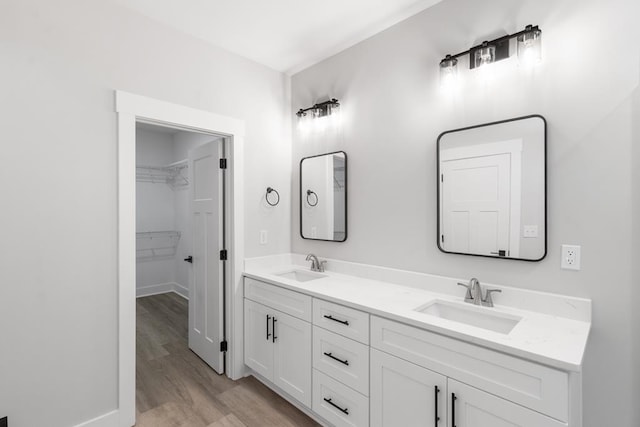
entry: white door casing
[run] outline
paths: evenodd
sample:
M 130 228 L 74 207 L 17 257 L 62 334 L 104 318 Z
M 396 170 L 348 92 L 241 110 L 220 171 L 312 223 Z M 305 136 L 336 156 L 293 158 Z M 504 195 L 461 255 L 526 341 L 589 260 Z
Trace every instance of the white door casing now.
M 220 252 L 223 248 L 223 225 L 222 220 L 223 198 L 222 175 L 225 171 L 219 167 L 222 143 L 215 141 L 200 146 L 189 151 L 190 201 L 191 222 L 193 241 L 192 255 L 193 259 L 189 295 L 189 330 L 188 339 L 190 348 L 219 374 L 224 373 L 224 354 L 220 350 L 220 343 L 224 338 L 223 299 L 223 263 L 220 259 Z
M 138 121 L 225 137 L 226 158 L 229 166 L 228 179 L 224 180 L 227 199 L 225 208 L 228 260 L 225 285 L 228 297 L 226 302 L 228 347 L 227 359 L 228 363 L 227 374 L 233 379 L 241 378 L 244 374 L 243 353 L 243 327 L 242 275 L 244 255 L 244 199 L 243 195 L 244 181 L 244 140 L 245 126 L 243 121 L 209 112 L 121 91 L 115 91 L 115 109 L 117 113 L 118 133 L 118 254 L 118 402 L 117 415 L 119 427 L 129 427 L 135 425 L 135 353 L 136 349 L 135 330 L 136 319 L 135 264 L 136 245 L 135 232 L 135 140 L 135 126 Z

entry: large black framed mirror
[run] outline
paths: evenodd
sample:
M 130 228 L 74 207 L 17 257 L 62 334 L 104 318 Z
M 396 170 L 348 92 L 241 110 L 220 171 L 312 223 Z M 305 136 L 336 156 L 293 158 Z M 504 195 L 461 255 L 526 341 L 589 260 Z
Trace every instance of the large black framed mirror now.
M 344 242 L 347 237 L 347 156 L 345 152 L 340 151 L 302 158 L 300 162 L 300 229 L 301 237 L 305 239 L 340 242 Z
M 438 216 L 438 246 L 441 251 L 449 253 L 531 261 L 541 261 L 546 255 L 547 248 L 546 197 L 546 120 L 541 115 L 531 115 L 443 132 L 438 138 L 437 144 Z

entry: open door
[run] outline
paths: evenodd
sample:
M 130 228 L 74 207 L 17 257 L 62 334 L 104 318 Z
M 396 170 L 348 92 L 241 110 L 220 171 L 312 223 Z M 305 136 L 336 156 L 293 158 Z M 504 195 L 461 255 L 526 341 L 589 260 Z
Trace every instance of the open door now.
M 220 252 L 223 248 L 223 176 L 224 170 L 220 168 L 220 159 L 222 155 L 222 141 L 215 141 L 199 146 L 189 152 L 190 190 L 190 208 L 192 223 L 193 252 L 190 261 L 192 265 L 192 278 L 189 291 L 189 348 L 220 374 L 224 374 L 224 355 L 220 346 L 224 336 L 223 310 L 224 304 L 224 267 Z

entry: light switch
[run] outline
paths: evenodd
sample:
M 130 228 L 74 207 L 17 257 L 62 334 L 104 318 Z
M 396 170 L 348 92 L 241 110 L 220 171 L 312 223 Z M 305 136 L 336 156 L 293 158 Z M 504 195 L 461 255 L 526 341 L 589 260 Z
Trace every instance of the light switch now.
M 525 225 L 524 228 L 523 233 L 523 237 L 526 238 L 537 238 L 538 236 L 538 226 L 536 225 Z
M 260 244 L 262 245 L 266 245 L 268 242 L 268 231 L 266 230 L 260 230 Z

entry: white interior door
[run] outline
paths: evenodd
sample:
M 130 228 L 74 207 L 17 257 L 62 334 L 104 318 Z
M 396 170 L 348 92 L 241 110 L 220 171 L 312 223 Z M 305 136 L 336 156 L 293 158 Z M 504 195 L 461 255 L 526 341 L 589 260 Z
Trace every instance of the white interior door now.
M 190 200 L 192 221 L 193 257 L 192 277 L 189 293 L 189 347 L 218 373 L 224 373 L 224 354 L 220 350 L 220 343 L 223 337 L 223 263 L 220 259 L 220 251 L 223 247 L 223 229 L 222 216 L 223 202 L 222 171 L 219 167 L 222 146 L 222 142 L 211 142 L 198 147 L 189 152 L 189 167 L 191 180 L 190 191 Z
M 441 170 L 442 225 L 441 246 L 446 251 L 498 256 L 509 256 L 510 242 L 510 197 L 511 189 L 510 154 L 499 154 L 443 161 Z

